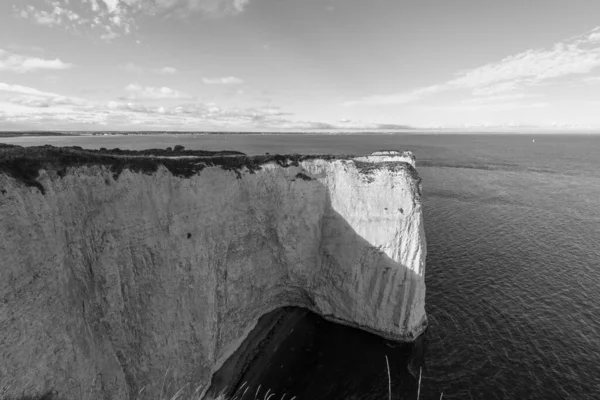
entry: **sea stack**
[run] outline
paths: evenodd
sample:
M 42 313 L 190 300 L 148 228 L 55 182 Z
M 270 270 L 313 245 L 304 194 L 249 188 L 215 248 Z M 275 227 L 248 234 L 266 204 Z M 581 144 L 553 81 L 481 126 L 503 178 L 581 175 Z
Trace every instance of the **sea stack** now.
M 207 388 L 213 375 L 240 346 L 262 316 L 284 306 L 304 307 L 330 320 L 363 329 L 397 341 L 413 341 L 426 329 L 427 321 L 424 308 L 426 247 L 419 179 L 411 152 L 383 151 L 364 157 L 340 156 L 257 156 L 187 151 L 97 151 L 72 148 L 2 146 L 0 154 L 0 398 L 56 392 L 63 399 L 135 399 L 140 392 L 168 399 L 181 387 Z M 163 385 L 165 374 L 169 374 L 169 386 Z

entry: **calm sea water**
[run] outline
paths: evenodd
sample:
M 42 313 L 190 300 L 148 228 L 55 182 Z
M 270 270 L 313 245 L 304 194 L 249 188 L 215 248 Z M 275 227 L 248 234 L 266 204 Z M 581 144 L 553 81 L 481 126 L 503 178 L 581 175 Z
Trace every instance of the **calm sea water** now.
M 30 138 L 0 139 L 4 142 L 24 145 L 45 144 L 132 149 L 184 145 L 189 149 L 238 150 L 249 154 L 276 153 L 340 153 L 363 154 L 382 149 L 411 149 L 417 157 L 418 171 L 423 179 L 425 220 L 428 245 L 427 272 L 427 311 L 430 323 L 428 352 L 423 376 L 421 399 L 452 399 L 600 399 L 600 136 L 486 135 L 235 135 L 124 137 Z

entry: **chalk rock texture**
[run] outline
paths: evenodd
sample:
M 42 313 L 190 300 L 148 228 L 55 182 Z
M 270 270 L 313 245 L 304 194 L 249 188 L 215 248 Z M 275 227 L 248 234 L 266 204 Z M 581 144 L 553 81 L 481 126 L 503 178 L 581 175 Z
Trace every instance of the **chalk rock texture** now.
M 366 157 L 314 158 L 291 162 L 266 162 L 257 169 L 228 170 L 215 164 L 189 177 L 176 177 L 163 166 L 151 174 L 124 169 L 117 178 L 106 165 L 84 164 L 57 172 L 50 167 L 40 170 L 37 179 L 46 193 L 0 171 L 0 398 L 34 395 L 53 390 L 63 399 L 146 399 L 168 398 L 181 388 L 206 390 L 212 375 L 238 347 L 263 314 L 283 306 L 303 306 L 329 319 L 364 329 L 388 338 L 406 341 L 414 340 L 426 327 L 424 278 L 426 246 L 420 197 L 420 183 L 411 153 L 383 152 Z

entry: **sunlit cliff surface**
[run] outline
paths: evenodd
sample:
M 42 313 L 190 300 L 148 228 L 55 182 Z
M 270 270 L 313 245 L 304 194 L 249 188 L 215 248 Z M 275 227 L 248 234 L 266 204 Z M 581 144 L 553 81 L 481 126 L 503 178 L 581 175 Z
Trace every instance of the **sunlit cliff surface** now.
M 274 156 L 246 157 L 235 153 L 89 151 L 78 149 L 0 147 L 0 396 L 36 395 L 53 389 L 64 399 L 119 399 L 170 396 L 183 387 L 207 389 L 212 376 L 240 346 L 262 315 L 284 306 L 305 307 L 333 321 L 358 327 L 388 338 L 406 341 L 414 340 L 426 327 L 424 278 L 426 246 L 420 198 L 420 183 L 411 153 L 383 152 L 366 157 Z M 163 383 L 167 369 L 171 380 L 167 388 Z

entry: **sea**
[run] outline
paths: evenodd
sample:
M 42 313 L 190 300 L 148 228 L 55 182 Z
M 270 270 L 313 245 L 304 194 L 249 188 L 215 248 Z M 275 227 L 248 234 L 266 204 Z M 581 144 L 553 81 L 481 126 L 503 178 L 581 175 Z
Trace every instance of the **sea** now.
M 425 361 L 419 372 L 421 378 L 420 389 L 399 395 L 395 389 L 392 398 L 449 399 L 600 399 L 600 136 L 561 134 L 372 134 L 308 134 L 240 134 L 121 136 L 39 137 L 0 138 L 0 142 L 30 146 L 43 144 L 130 149 L 163 148 L 180 144 L 189 149 L 218 150 L 238 150 L 251 155 L 269 153 L 326 153 L 363 155 L 381 149 L 411 150 L 415 155 L 423 187 L 423 205 L 428 248 L 426 275 L 426 309 L 429 320 Z M 389 398 L 385 359 L 381 358 L 381 370 L 373 380 L 371 394 L 330 394 L 320 398 Z M 363 341 L 348 328 L 335 334 L 352 338 L 346 352 L 360 352 Z M 345 363 L 348 374 L 362 366 Z M 318 374 L 325 377 L 330 371 L 324 369 Z

